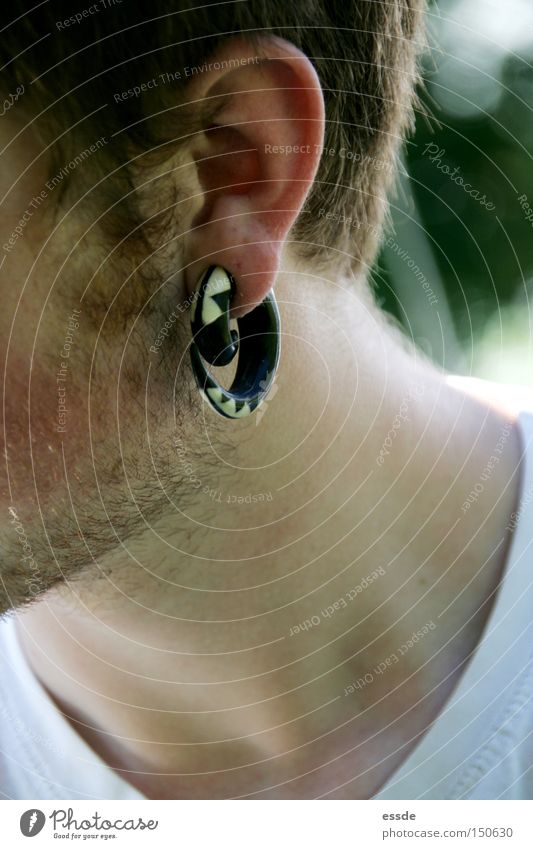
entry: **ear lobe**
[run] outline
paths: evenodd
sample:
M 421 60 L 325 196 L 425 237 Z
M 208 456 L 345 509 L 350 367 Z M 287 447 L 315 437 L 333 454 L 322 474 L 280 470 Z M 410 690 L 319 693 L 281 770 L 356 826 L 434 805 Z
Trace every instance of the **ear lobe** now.
M 222 265 L 233 274 L 238 285 L 232 312 L 234 318 L 247 313 L 262 301 L 274 284 L 286 238 L 303 205 L 316 173 L 323 141 L 324 107 L 321 86 L 311 63 L 295 46 L 276 37 L 264 41 L 266 58 L 260 59 L 247 42 L 237 39 L 225 44 L 208 65 L 218 69 L 195 80 L 189 94 L 193 99 L 222 98 L 215 126 L 205 127 L 191 146 L 201 195 L 201 207 L 187 236 L 187 290 L 192 293 L 203 270 L 210 264 Z

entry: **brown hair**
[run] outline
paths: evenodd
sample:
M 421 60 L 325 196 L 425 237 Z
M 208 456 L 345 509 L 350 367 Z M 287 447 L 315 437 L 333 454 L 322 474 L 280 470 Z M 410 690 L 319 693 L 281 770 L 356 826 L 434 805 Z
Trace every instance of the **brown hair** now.
M 79 153 L 105 136 L 97 152 L 83 161 L 92 168 L 72 168 L 61 183 L 61 191 L 91 174 L 110 175 L 99 185 L 100 202 L 117 202 L 117 219 L 124 234 L 142 222 L 133 187 L 129 158 L 143 151 L 156 151 L 161 160 L 175 152 L 176 138 L 191 130 L 191 117 L 174 107 L 182 96 L 188 75 L 196 74 L 220 41 L 239 32 L 257 45 L 259 36 L 276 34 L 296 44 L 313 62 L 323 86 L 326 108 L 326 139 L 319 170 L 306 204 L 291 233 L 304 254 L 332 260 L 331 250 L 349 251 L 352 268 L 372 262 L 384 209 L 383 198 L 391 180 L 397 147 L 411 120 L 423 0 L 230 0 L 201 6 L 197 0 L 181 0 L 177 5 L 165 0 L 96 0 L 75 11 L 68 0 L 52 0 L 29 10 L 4 28 L 0 45 L 3 90 L 6 95 L 24 86 L 19 102 L 52 152 L 51 172 L 55 174 Z M 119 100 L 114 96 L 154 79 L 159 83 Z

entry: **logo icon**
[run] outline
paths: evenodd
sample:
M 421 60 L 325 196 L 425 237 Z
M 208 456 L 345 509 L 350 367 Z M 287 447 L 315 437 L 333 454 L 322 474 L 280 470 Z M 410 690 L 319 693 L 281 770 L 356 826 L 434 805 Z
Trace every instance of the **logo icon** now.
M 20 829 L 23 835 L 27 837 L 32 837 L 40 833 L 45 824 L 46 818 L 44 813 L 38 809 L 29 809 L 23 813 L 20 819 Z

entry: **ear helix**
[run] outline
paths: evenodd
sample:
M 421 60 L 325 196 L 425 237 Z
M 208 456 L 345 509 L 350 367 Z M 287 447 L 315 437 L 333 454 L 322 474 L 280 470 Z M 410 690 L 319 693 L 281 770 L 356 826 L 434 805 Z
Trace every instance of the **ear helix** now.
M 264 400 L 273 382 L 279 361 L 280 349 L 280 322 L 278 308 L 272 292 L 252 311 L 237 320 L 238 332 L 230 329 L 229 309 L 236 290 L 235 280 L 229 272 L 220 266 L 211 265 L 201 276 L 191 309 L 191 329 L 193 337 L 190 348 L 191 361 L 196 381 L 203 399 L 220 415 L 234 419 L 250 415 Z M 229 389 L 224 388 L 206 368 L 205 362 L 217 367 L 230 364 L 238 352 L 239 357 L 235 377 Z

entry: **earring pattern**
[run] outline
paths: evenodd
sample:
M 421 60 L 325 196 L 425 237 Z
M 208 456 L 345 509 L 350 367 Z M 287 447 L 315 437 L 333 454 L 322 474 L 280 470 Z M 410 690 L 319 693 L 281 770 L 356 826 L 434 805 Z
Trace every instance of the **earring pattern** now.
M 191 309 L 191 328 L 193 339 L 190 348 L 191 361 L 196 381 L 203 399 L 220 415 L 233 419 L 247 417 L 261 404 L 271 387 L 279 361 L 280 349 L 280 325 L 278 308 L 272 292 L 252 311 L 237 320 L 238 332 L 230 328 L 229 309 L 236 290 L 235 280 L 229 272 L 220 266 L 211 265 L 202 275 Z M 231 362 L 238 353 L 239 357 L 234 379 L 229 389 L 224 388 L 206 368 L 205 362 L 215 366 L 225 366 Z

